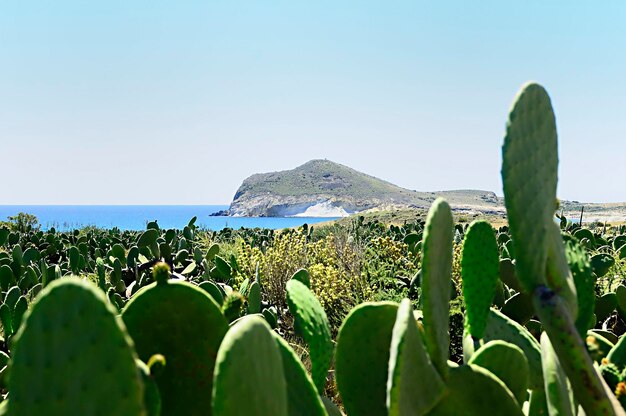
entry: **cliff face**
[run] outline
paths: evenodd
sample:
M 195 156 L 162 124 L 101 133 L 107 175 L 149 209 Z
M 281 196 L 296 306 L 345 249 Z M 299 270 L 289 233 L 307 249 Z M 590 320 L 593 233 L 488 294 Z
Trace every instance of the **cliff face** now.
M 402 188 L 372 176 L 362 173 L 343 165 L 326 160 L 312 160 L 292 170 L 252 175 L 244 181 L 237 191 L 226 215 L 235 216 L 344 216 L 352 213 L 373 209 L 420 207 L 428 207 L 437 196 L 441 195 L 447 198 L 449 202 L 464 207 L 481 206 L 498 210 L 502 202 L 491 192 L 477 191 L 418 192 Z

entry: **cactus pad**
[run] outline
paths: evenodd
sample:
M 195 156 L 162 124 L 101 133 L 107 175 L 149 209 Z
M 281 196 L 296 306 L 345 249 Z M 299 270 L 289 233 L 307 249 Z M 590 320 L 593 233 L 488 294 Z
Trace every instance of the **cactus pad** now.
M 575 283 L 576 289 L 578 308 L 578 316 L 575 323 L 580 335 L 584 336 L 589 328 L 591 328 L 593 324 L 595 304 L 595 279 L 593 274 L 589 257 L 584 248 L 573 242 L 566 243 L 566 257 Z
M 446 395 L 439 401 L 437 405 L 428 415 L 432 416 L 483 415 L 522 416 L 523 413 L 515 398 L 503 382 L 487 370 L 479 366 L 469 365 L 450 368 L 447 384 Z
M 529 385 L 531 389 L 543 389 L 543 380 L 541 358 L 541 349 L 539 343 L 525 328 L 496 310 L 491 308 L 484 336 L 484 341 L 500 340 L 517 345 L 524 353 L 528 361 L 529 369 Z
M 326 382 L 327 373 L 331 363 L 334 348 L 331 336 L 328 319 L 324 310 L 318 300 L 304 283 L 300 281 L 291 279 L 286 283 L 287 302 L 290 310 L 295 319 L 295 325 L 309 346 L 312 366 L 312 378 L 319 392 L 323 392 Z
M 67 278 L 55 281 L 42 291 L 24 319 L 24 325 L 15 337 L 9 385 L 11 398 L 8 411 L 13 415 L 98 415 L 102 414 L 129 415 L 145 415 L 143 400 L 143 385 L 139 371 L 136 365 L 132 342 L 123 325 L 101 291 L 90 284 L 74 278 Z
M 340 329 L 337 341 L 335 367 L 337 384 L 343 400 L 344 407 L 349 415 L 387 416 L 386 399 L 386 389 L 392 332 L 394 327 L 398 307 L 396 303 L 389 302 L 363 303 L 353 309 L 345 319 Z
M 556 208 L 557 172 L 558 164 L 556 122 L 550 99 L 544 88 L 536 83 L 529 83 L 522 87 L 515 100 L 508 119 L 503 148 L 502 180 L 509 225 L 516 255 L 516 269 L 518 278 L 527 292 L 531 292 L 536 285 L 545 283 L 545 275 L 549 234 L 546 230 L 551 224 Z
M 569 416 L 576 415 L 573 398 L 566 375 L 561 366 L 558 357 L 553 349 L 547 334 L 544 332 L 541 336 L 542 360 L 546 397 L 549 414 Z
M 490 308 L 495 294 L 500 269 L 498 247 L 494 231 L 491 225 L 485 221 L 478 221 L 471 224 L 466 232 L 462 250 L 461 269 L 463 294 L 466 306 L 466 325 L 470 334 L 476 339 L 482 338 Z
M 505 383 L 516 398 L 520 405 L 525 401 L 527 393 L 529 376 L 529 371 L 528 362 L 522 350 L 516 345 L 499 340 L 486 343 L 474 353 L 468 363 L 477 365 L 488 370 Z
M 444 395 L 445 386 L 427 354 L 413 312 L 410 300 L 405 298 L 400 304 L 393 330 L 390 349 L 389 369 L 387 387 L 387 405 L 390 416 L 398 416 L 412 414 L 419 415 L 424 414 L 434 407 L 437 402 Z
M 324 409 L 324 405 L 311 379 L 300 360 L 288 343 L 280 336 L 274 332 L 271 332 L 278 346 L 281 353 L 284 376 L 287 386 L 288 415 L 293 416 L 326 416 Z
M 269 416 L 288 416 L 287 386 L 283 373 L 283 367 L 280 349 L 273 336 L 270 328 L 264 320 L 256 316 L 246 316 L 236 323 L 227 333 L 220 347 L 216 362 L 213 387 L 212 414 L 216 416 L 233 416 L 246 415 Z M 205 414 L 207 409 L 196 414 Z
M 502 313 L 522 325 L 526 325 L 533 316 L 534 314 L 534 308 L 531 296 L 523 292 L 519 292 L 508 298 L 501 310 Z
M 218 305 L 222 305 L 224 300 L 222 293 L 219 288 L 214 282 L 210 281 L 204 281 L 198 285 L 201 289 L 205 290 L 216 302 Z
M 422 272 L 422 291 L 425 338 L 425 343 L 433 364 L 441 376 L 445 379 L 448 367 L 447 362 L 449 351 L 449 316 L 450 284 L 452 276 L 453 235 L 454 229 L 452 213 L 448 204 L 445 200 L 438 198 L 431 207 L 427 217 L 423 239 Z
M 247 296 L 248 306 L 248 313 L 250 314 L 261 313 L 261 299 L 262 301 L 261 292 L 261 287 L 256 281 L 251 284 L 249 288 L 249 292 Z
M 155 379 L 161 393 L 163 414 L 191 415 L 206 414 L 211 405 L 209 392 L 212 388 L 213 372 L 218 349 L 228 325 L 217 304 L 205 291 L 189 283 L 180 281 L 154 282 L 139 290 L 128 303 L 123 311 L 122 316 L 130 334 L 135 342 L 139 356 L 145 363 L 153 354 L 162 354 L 167 361 L 165 368 Z

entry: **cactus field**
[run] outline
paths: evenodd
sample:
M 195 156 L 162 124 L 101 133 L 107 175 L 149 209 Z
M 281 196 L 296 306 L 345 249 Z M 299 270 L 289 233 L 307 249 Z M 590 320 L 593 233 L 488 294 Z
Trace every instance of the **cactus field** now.
M 277 231 L 258 229 L 210 231 L 197 227 L 193 218 L 182 230 L 163 229 L 153 220 L 141 232 L 110 229 L 42 230 L 26 216 L 0 224 L 0 394 L 0 415 L 115 415 L 402 416 L 425 415 L 625 415 L 626 399 L 626 226 L 576 223 L 560 214 L 557 192 L 558 149 L 555 113 L 546 89 L 534 82 L 524 85 L 512 103 L 503 139 L 501 172 L 507 213 L 507 226 L 493 226 L 489 221 L 456 222 L 446 200 L 436 199 L 424 220 L 391 225 L 357 216 L 344 223 Z

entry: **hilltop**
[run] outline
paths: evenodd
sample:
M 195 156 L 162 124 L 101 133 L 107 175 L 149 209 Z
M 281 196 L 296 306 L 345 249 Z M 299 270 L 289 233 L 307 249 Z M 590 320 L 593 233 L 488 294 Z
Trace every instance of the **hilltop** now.
M 403 188 L 378 178 L 355 170 L 347 166 L 327 160 L 315 159 L 291 170 L 275 172 L 255 174 L 245 179 L 237 191 L 229 209 L 221 214 L 236 216 L 314 216 L 321 217 L 346 216 L 353 213 L 366 211 L 411 208 L 426 208 L 439 196 L 445 197 L 455 210 L 462 210 L 499 213 L 503 211 L 502 201 L 493 192 L 477 190 L 465 190 L 434 192 L 420 192 Z

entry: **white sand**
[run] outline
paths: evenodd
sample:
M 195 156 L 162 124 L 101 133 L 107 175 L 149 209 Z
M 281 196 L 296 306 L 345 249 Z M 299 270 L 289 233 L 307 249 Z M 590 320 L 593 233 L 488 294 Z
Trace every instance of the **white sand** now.
M 351 215 L 341 207 L 333 206 L 330 201 L 324 201 L 308 207 L 304 212 L 292 216 L 295 217 L 321 217 L 325 218 L 330 217 L 346 217 Z

